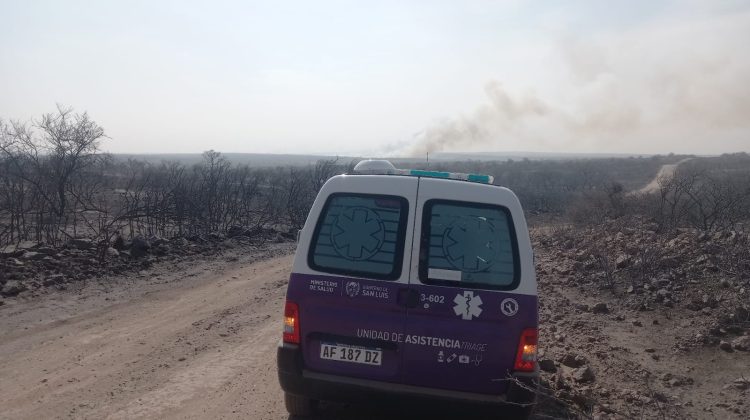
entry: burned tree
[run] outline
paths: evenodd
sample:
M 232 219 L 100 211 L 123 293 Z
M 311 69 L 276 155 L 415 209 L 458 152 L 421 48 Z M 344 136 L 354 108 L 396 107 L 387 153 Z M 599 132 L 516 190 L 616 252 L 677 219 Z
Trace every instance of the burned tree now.
M 36 201 L 30 209 L 35 213 L 35 240 L 39 241 L 44 240 L 55 243 L 62 235 L 67 235 L 66 229 L 73 216 L 70 206 L 72 185 L 78 174 L 97 161 L 100 142 L 105 137 L 104 130 L 85 113 L 79 114 L 73 112 L 72 108 L 57 106 L 57 112 L 43 115 L 41 119 L 28 122 L 12 121 L 1 126 L 0 151 L 7 172 L 4 176 L 17 185 L 20 184 L 31 193 Z M 15 197 L 19 197 L 18 190 Z

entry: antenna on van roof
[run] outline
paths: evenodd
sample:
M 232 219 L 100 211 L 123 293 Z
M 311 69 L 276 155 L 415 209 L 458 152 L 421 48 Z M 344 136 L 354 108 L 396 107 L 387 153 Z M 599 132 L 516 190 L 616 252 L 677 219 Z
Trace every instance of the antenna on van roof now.
M 428 169 L 429 167 L 429 152 L 426 152 L 426 165 Z

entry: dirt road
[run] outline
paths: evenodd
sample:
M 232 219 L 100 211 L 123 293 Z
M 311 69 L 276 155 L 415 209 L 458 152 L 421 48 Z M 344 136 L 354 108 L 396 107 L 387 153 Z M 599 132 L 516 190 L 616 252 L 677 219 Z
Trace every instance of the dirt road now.
M 0 418 L 52 418 L 56 417 L 117 418 L 203 418 L 208 417 L 286 418 L 275 374 L 275 346 L 279 336 L 279 319 L 291 258 L 286 256 L 255 263 L 219 261 L 196 266 L 180 273 L 148 273 L 149 280 L 142 286 L 117 285 L 107 292 L 93 286 L 81 292 L 44 297 L 41 301 L 1 308 L 0 347 Z
M 667 179 L 671 178 L 674 174 L 676 170 L 679 165 L 692 159 L 693 158 L 687 158 L 673 164 L 666 164 L 662 166 L 655 177 L 645 186 L 638 190 L 633 193 L 646 194 L 655 192 L 659 190 L 659 180 L 663 179 Z

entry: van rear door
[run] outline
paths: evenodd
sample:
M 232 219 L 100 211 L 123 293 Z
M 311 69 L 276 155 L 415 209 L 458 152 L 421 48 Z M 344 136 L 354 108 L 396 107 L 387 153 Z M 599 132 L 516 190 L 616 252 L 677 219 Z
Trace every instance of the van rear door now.
M 370 175 L 336 176 L 328 181 L 317 197 L 302 233 L 287 294 L 288 300 L 298 304 L 300 313 L 301 342 L 305 369 L 313 374 L 325 374 L 395 382 L 400 379 L 403 352 L 399 340 L 404 334 L 406 308 L 401 302 L 401 293 L 407 289 L 413 234 L 412 224 L 418 179 L 414 178 Z
M 474 183 L 426 178 L 420 178 L 416 211 L 415 238 L 418 254 L 414 254 L 410 274 L 410 287 L 418 297 L 416 304 L 408 308 L 404 345 L 404 382 L 408 384 L 487 394 L 501 394 L 505 391 L 508 377 L 513 369 L 521 333 L 526 328 L 537 328 L 536 289 L 527 230 L 518 199 L 509 189 Z

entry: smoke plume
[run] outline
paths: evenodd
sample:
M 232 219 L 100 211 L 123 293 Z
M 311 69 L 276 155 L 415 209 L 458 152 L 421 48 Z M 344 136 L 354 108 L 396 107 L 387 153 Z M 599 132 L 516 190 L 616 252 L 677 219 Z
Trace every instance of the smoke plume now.
M 557 42 L 553 61 L 560 64 L 551 71 L 563 72 L 565 81 L 556 92 L 519 91 L 507 82 L 491 81 L 485 85 L 486 102 L 465 115 L 440 121 L 416 135 L 414 141 L 396 152 L 401 155 L 422 156 L 427 152 L 495 150 L 626 152 L 661 153 L 669 152 L 712 153 L 750 149 L 750 55 L 746 51 L 746 42 L 750 37 L 750 12 L 704 18 L 700 20 L 660 21 L 619 35 L 582 40 L 569 37 Z

